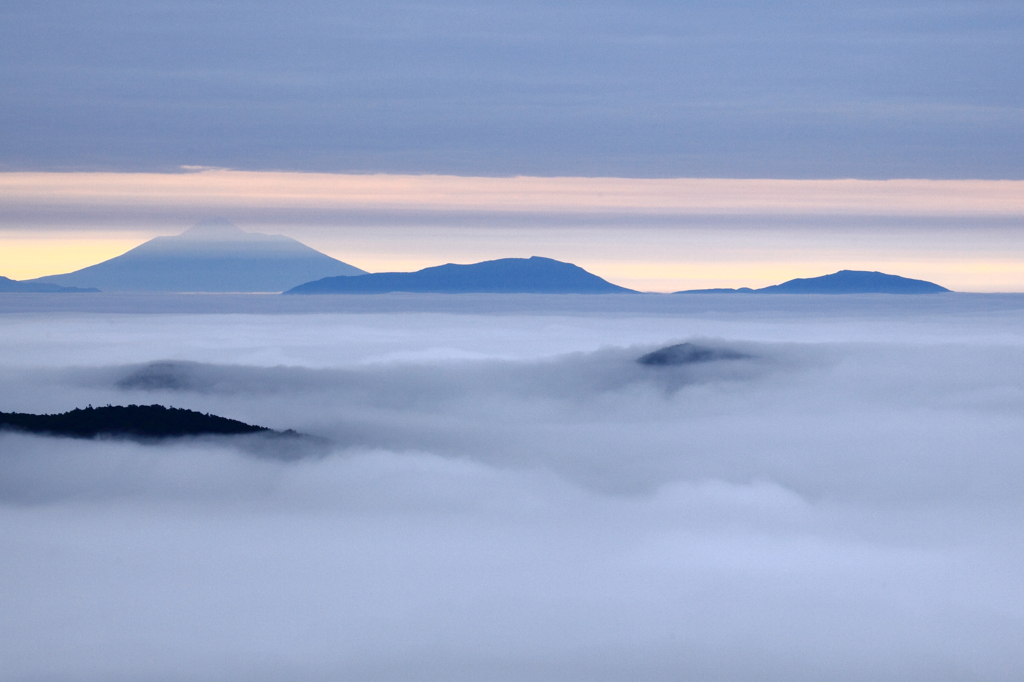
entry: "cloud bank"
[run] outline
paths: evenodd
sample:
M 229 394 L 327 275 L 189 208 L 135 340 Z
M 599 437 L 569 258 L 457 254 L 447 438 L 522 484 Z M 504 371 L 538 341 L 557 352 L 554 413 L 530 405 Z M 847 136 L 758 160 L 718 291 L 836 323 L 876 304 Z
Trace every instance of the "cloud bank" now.
M 1017 575 L 1023 547 L 1020 498 L 1024 347 L 1019 306 L 998 313 L 962 298 L 959 313 L 935 316 L 909 303 L 874 297 L 850 307 L 805 298 L 786 312 L 733 318 L 713 309 L 669 316 L 604 313 L 490 314 L 468 301 L 458 315 L 430 313 L 279 315 L 11 315 L 4 321 L 0 409 L 55 411 L 71 403 L 161 402 L 321 436 L 330 446 L 286 462 L 226 441 L 185 441 L 158 446 L 0 434 L 0 579 L 2 680 L 196 679 L 563 680 L 720 680 L 1017 679 L 1024 659 L 1024 599 Z M 662 366 L 637 363 L 646 352 L 683 340 L 718 350 L 715 361 Z

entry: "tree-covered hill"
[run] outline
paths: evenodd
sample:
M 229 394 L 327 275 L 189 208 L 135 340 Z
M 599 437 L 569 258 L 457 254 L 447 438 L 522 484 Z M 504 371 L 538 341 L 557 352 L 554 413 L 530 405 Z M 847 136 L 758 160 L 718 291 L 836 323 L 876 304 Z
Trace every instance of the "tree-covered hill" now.
M 185 409 L 155 405 L 144 406 L 140 405 L 95 407 L 90 406 L 59 414 L 0 413 L 0 429 L 12 429 L 32 433 L 87 438 L 102 436 L 145 438 L 161 438 L 208 435 L 228 435 L 258 433 L 275 433 L 268 428 L 214 415 Z

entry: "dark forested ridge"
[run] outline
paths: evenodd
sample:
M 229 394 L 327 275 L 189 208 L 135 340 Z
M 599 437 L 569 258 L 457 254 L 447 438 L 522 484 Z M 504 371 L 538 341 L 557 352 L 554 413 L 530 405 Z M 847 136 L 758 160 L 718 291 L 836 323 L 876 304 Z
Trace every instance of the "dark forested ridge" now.
M 102 435 L 141 438 L 165 438 L 185 436 L 250 434 L 255 433 L 276 433 L 268 428 L 218 416 L 175 407 L 130 405 L 126 406 L 86 407 L 59 414 L 0 413 L 0 429 L 13 429 L 33 433 L 85 438 L 90 438 Z
M 638 363 L 649 366 L 681 366 L 723 360 L 731 360 L 746 359 L 750 356 L 725 348 L 717 348 L 701 346 L 687 342 L 662 348 L 644 355 L 637 359 Z

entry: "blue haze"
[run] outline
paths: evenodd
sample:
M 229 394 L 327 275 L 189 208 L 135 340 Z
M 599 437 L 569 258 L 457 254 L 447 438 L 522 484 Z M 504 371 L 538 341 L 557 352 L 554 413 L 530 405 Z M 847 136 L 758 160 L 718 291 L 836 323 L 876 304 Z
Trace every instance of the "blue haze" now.
M 80 293 L 97 292 L 99 289 L 91 288 L 86 288 L 64 287 L 54 284 L 44 282 L 26 281 L 17 281 L 0 275 L 0 293 Z
M 611 283 L 573 264 L 536 256 L 529 258 L 507 258 L 471 264 L 448 264 L 425 268 L 415 272 L 390 272 L 351 276 L 329 277 L 305 283 L 288 290 L 284 294 L 378 294 L 396 292 L 431 293 L 496 293 L 591 294 L 636 293 L 632 290 Z
M 71 273 L 48 276 L 17 284 L 25 286 L 52 286 L 91 287 L 110 292 L 280 292 L 307 281 L 327 276 L 365 274 L 362 270 L 326 255 L 288 237 L 245 232 L 225 220 L 215 219 L 201 222 L 180 235 L 154 238 L 116 257 Z
M 681 291 L 675 293 L 684 294 L 749 293 L 770 294 L 924 294 L 947 293 L 951 290 L 931 282 L 877 272 L 843 270 L 832 274 L 809 278 L 797 278 L 779 284 L 757 289 L 745 288 L 734 289 L 726 288 Z

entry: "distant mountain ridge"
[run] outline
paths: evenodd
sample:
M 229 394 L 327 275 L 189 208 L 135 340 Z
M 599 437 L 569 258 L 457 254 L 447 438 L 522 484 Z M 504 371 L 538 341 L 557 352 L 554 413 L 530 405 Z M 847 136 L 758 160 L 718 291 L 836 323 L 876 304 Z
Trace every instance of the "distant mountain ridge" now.
M 430 267 L 414 272 L 377 273 L 345 277 L 330 277 L 306 283 L 284 292 L 286 294 L 374 294 L 394 292 L 427 293 L 571 293 L 590 294 L 613 293 L 638 293 L 633 290 L 615 285 L 573 264 L 535 256 L 530 258 L 507 258 L 471 264 L 452 264 Z
M 807 294 L 866 294 L 873 293 L 896 294 L 924 294 L 947 293 L 951 290 L 930 282 L 872 271 L 861 271 L 843 270 L 835 273 L 813 278 L 798 278 L 779 284 L 757 289 L 744 288 L 736 289 L 709 289 L 680 291 L 675 294 L 734 293 Z
M 50 283 L 31 280 L 23 281 L 18 281 L 0 275 L 0 293 L 8 292 L 17 293 L 89 293 L 99 292 L 99 289 L 93 288 L 88 288 L 68 287 Z
M 288 237 L 245 232 L 222 218 L 201 222 L 177 236 L 155 238 L 117 257 L 71 273 L 42 277 L 29 281 L 33 283 L 78 287 L 94 287 L 107 292 L 281 292 L 308 281 L 329 276 L 366 274 L 362 270 L 337 260 Z

